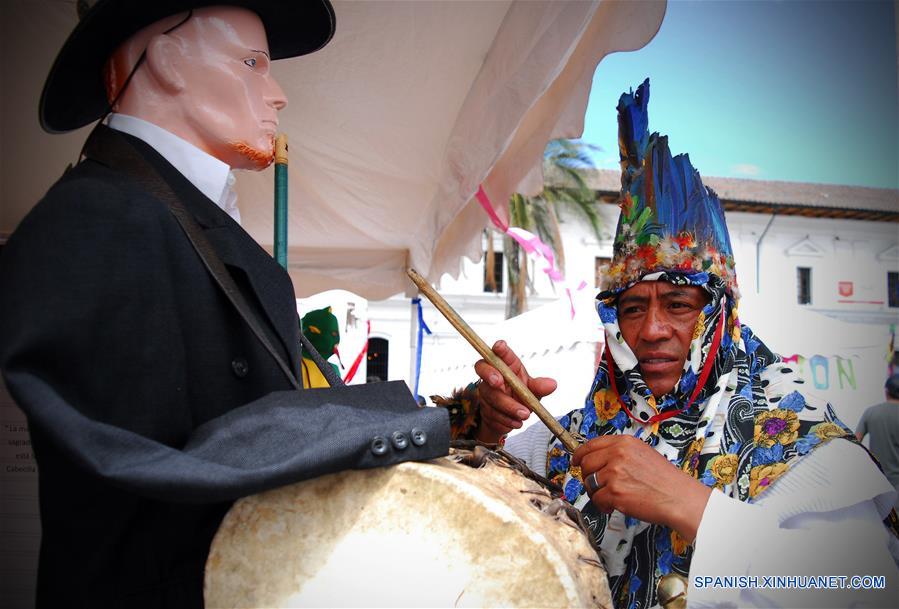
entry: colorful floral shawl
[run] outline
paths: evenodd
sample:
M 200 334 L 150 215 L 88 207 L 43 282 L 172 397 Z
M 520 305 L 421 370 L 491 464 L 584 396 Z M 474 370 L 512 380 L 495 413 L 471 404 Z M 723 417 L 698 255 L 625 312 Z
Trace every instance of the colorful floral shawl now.
M 726 292 L 725 283 L 716 274 L 701 273 L 660 272 L 645 276 L 642 280 L 662 280 L 681 285 L 695 285 L 707 291 L 711 299 L 700 313 L 682 376 L 671 393 L 656 400 L 642 378 L 636 357 L 621 336 L 617 318 L 616 296 L 627 287 L 598 296 L 597 308 L 606 331 L 607 349 L 584 407 L 561 418 L 561 425 L 590 439 L 601 435 L 628 434 L 640 437 L 678 467 L 705 484 L 741 501 L 752 502 L 809 451 L 836 437 L 852 437 L 850 430 L 838 419 L 829 404 L 802 394 L 803 382 L 794 369 L 773 353 L 738 319 L 736 304 Z M 634 609 L 658 606 L 657 586 L 663 576 L 673 573 L 687 577 L 693 548 L 670 528 L 642 522 L 616 511 L 609 515 L 602 514 L 588 499 L 578 467 L 570 467 L 570 456 L 555 439 L 548 447 L 547 476 L 563 487 L 567 499 L 582 511 L 592 530 L 606 566 L 616 607 Z M 710 351 L 715 359 L 707 370 L 703 367 Z M 656 421 L 644 425 L 636 421 Z

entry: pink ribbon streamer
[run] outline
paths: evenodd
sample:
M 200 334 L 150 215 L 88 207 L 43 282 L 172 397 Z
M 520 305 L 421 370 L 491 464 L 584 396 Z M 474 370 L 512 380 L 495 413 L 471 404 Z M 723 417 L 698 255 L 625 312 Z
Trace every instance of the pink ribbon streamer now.
M 570 306 L 570 313 L 571 319 L 575 319 L 575 308 L 573 302 L 573 298 L 572 291 L 570 287 L 566 287 L 565 289 L 567 297 L 568 297 Z M 586 281 L 582 280 L 578 286 L 575 291 L 580 291 L 584 289 L 587 285 Z
M 524 229 L 516 227 L 510 227 L 500 219 L 494 207 L 482 187 L 480 186 L 475 196 L 493 223 L 507 235 L 518 243 L 527 254 L 539 256 L 545 260 L 547 265 L 543 270 L 554 283 L 560 281 L 564 278 L 560 271 L 556 268 L 554 255 L 551 248 L 547 245 L 537 236 Z
M 509 226 L 500 219 L 484 190 L 481 184 L 475 196 L 480 204 L 496 227 L 497 226 L 504 233 L 508 232 Z
M 516 241 L 527 254 L 535 254 L 545 260 L 547 265 L 543 270 L 549 277 L 554 282 L 562 281 L 564 278 L 560 271 L 556 268 L 554 254 L 551 248 L 539 239 L 539 237 L 523 229 L 516 227 L 511 227 L 507 229 L 506 234 Z
M 545 261 L 547 266 L 543 269 L 553 283 L 561 282 L 564 278 L 561 272 L 556 268 L 555 257 L 551 248 L 543 242 L 537 235 L 518 227 L 509 227 L 499 216 L 481 184 L 475 196 L 495 226 L 518 243 L 523 250 L 529 255 L 533 255 L 541 258 Z M 567 286 L 565 291 L 570 303 L 571 318 L 574 319 L 575 313 L 571 287 Z M 579 291 L 586 287 L 586 282 L 582 281 L 574 291 Z

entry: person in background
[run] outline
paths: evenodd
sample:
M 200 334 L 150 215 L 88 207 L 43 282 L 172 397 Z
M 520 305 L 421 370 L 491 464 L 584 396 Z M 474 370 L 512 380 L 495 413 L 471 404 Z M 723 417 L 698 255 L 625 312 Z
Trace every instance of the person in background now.
M 624 609 L 663 607 L 890 607 L 899 603 L 899 571 L 890 554 L 899 555 L 893 489 L 829 404 L 808 393 L 796 371 L 770 350 L 738 316 L 739 291 L 725 218 L 719 198 L 705 186 L 686 155 L 671 156 L 666 137 L 648 131 L 649 81 L 621 96 L 618 109 L 622 188 L 612 262 L 605 271 L 596 309 L 605 330 L 606 348 L 585 404 L 558 420 L 584 443 L 571 455 L 540 421 L 505 441 L 506 434 L 519 427 L 530 414 L 495 369 L 482 359 L 474 367 L 481 380 L 441 403 L 449 408 L 454 434 L 500 445 L 558 484 L 589 525 L 608 573 L 615 608 Z M 555 379 L 532 377 L 509 346 L 500 340 L 493 348 L 539 399 L 556 389 Z M 846 576 L 844 588 L 765 587 L 766 576 Z M 849 577 L 860 573 L 885 577 L 884 589 L 850 589 Z M 714 577 L 746 577 L 729 586 Z
M 330 306 L 308 312 L 302 317 L 302 331 L 309 342 L 327 363 L 337 377 L 340 378 L 340 371 L 336 364 L 326 361 L 336 353 L 340 340 L 340 334 L 338 321 L 331 311 Z M 307 388 L 320 388 L 329 386 L 327 381 L 313 360 L 308 357 L 304 356 L 302 360 L 302 370 L 303 386 Z
M 869 407 L 863 414 L 856 428 L 856 437 L 860 443 L 866 435 L 870 435 L 870 450 L 877 459 L 881 466 L 884 474 L 897 490 L 899 496 L 899 374 L 892 374 L 885 383 L 885 402 Z M 899 509 L 899 498 L 894 506 Z

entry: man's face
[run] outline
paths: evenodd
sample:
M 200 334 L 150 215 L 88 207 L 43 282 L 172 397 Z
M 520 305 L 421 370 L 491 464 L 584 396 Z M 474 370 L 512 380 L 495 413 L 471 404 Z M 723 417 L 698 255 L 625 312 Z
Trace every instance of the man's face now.
M 661 397 L 672 390 L 680 377 L 687 357 L 698 315 L 708 300 L 708 296 L 701 288 L 693 286 L 677 286 L 664 281 L 642 281 L 623 292 L 618 298 L 618 320 L 622 336 L 639 361 L 643 378 L 655 397 Z
M 185 119 L 202 148 L 232 167 L 250 169 L 263 169 L 272 162 L 274 138 L 278 124 L 277 111 L 286 106 L 287 100 L 282 90 L 271 74 L 266 33 L 259 17 L 251 11 L 232 7 L 214 7 L 198 10 L 177 34 L 182 43 L 183 54 L 179 59 L 178 70 L 183 80 Z

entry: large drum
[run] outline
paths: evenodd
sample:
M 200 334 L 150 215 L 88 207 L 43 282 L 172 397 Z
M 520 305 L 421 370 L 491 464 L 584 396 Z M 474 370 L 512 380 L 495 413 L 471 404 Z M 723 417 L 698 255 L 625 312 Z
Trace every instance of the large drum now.
M 388 468 L 340 472 L 239 500 L 225 517 L 211 547 L 205 574 L 205 599 L 207 608 L 242 607 L 429 606 L 450 607 L 611 607 L 606 575 L 585 533 L 566 512 L 565 505 L 543 487 L 489 454 L 482 468 L 459 463 L 463 457 L 471 461 L 472 453 L 458 453 L 425 463 L 405 463 Z

